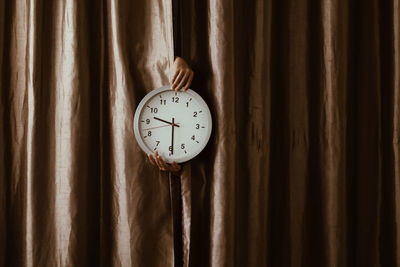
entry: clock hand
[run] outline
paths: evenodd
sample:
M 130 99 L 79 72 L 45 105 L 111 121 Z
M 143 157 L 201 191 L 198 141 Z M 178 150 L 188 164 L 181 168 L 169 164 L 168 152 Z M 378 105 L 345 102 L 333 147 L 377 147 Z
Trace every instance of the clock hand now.
M 150 130 L 163 127 L 167 127 L 171 125 L 163 125 L 161 126 L 154 127 L 143 129 L 141 130 L 143 131 Z M 176 127 L 179 127 L 179 125 L 175 124 Z
M 174 122 L 174 118 L 172 118 L 172 125 L 171 123 L 172 127 L 172 131 L 171 140 L 172 138 L 171 143 L 171 155 L 173 155 L 174 143 L 174 126 L 175 126 Z
M 168 124 L 171 125 L 175 123 L 173 121 L 172 123 L 165 120 L 161 119 L 157 117 L 152 117 L 155 119 Z M 179 125 L 175 124 L 176 127 L 179 127 Z

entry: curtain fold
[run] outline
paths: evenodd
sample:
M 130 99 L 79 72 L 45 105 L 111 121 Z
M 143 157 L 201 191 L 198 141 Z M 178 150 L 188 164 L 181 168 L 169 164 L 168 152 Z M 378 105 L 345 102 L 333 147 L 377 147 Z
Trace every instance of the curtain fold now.
M 182 55 L 192 61 L 196 75 L 194 84 L 210 101 L 216 123 L 210 157 L 198 158 L 190 163 L 191 170 L 183 179 L 184 191 L 190 192 L 191 196 L 184 195 L 184 204 L 188 210 L 185 214 L 186 265 L 195 266 L 394 266 L 399 264 L 399 215 L 398 195 L 399 105 L 398 60 L 399 8 L 398 1 L 354 1 L 350 3 L 332 0 L 320 1 L 256 1 L 244 4 L 239 1 L 210 0 L 205 2 L 185 1 L 181 3 L 182 22 L 180 26 Z
M 132 122 L 136 105 L 147 92 L 168 83 L 169 69 L 173 59 L 171 5 L 170 1 L 148 1 L 144 4 L 127 1 L 100 1 L 96 2 L 68 0 L 51 2 L 38 0 L 25 1 L 1 1 L 1 65 L 1 131 L 0 150 L 1 154 L 0 173 L 1 180 L 0 213 L 0 266 L 173 266 L 173 239 L 168 177 L 150 166 L 134 140 Z
M 198 157 L 182 165 L 181 189 L 171 190 L 168 175 L 151 166 L 135 141 L 132 126 L 134 111 L 144 95 L 153 89 L 169 83 L 170 69 L 174 59 L 174 48 L 171 1 L 154 0 L 139 2 L 123 0 L 80 1 L 0 0 L 0 177 L 0 266 L 174 266 L 178 261 L 188 266 L 400 266 L 400 0 L 314 1 L 267 1 L 189 0 L 179 1 L 179 40 L 175 40 L 177 53 L 188 61 L 196 74 L 192 86 L 208 103 L 213 117 L 213 131 L 208 145 Z M 174 192 L 181 192 L 182 208 L 182 259 L 175 259 L 173 221 L 171 199 L 178 201 Z

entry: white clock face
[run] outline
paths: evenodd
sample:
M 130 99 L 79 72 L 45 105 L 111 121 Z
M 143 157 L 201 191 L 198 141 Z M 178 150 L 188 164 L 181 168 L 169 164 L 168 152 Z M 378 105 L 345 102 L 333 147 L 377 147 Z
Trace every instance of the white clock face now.
M 185 92 L 171 90 L 169 86 L 165 86 L 154 90 L 147 94 L 140 103 L 136 111 L 134 121 L 134 126 L 135 136 L 142 150 L 148 154 L 154 154 L 156 150 L 166 162 L 170 163 L 173 161 L 180 163 L 191 159 L 201 152 L 208 142 L 211 133 L 212 125 L 211 115 L 208 106 L 199 95 L 190 89 Z

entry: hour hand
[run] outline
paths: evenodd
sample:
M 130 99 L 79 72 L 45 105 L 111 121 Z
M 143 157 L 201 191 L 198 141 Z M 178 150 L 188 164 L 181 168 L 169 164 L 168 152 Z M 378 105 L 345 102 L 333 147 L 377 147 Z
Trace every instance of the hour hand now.
M 176 126 L 174 127 L 178 127 L 180 126 L 176 124 L 172 122 L 172 123 L 165 120 L 161 119 L 157 117 L 152 117 L 155 119 L 168 124 L 171 125 Z

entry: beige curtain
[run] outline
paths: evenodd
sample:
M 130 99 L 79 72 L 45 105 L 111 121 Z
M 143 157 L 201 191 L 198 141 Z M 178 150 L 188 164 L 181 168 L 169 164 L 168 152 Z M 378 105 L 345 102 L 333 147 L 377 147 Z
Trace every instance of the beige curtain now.
M 205 1 L 181 0 L 181 41 L 182 55 L 191 60 L 196 76 L 194 87 L 207 97 L 216 121 L 214 135 L 208 150 L 199 158 L 191 162 L 187 175 L 183 176 L 185 262 L 192 266 L 400 266 L 400 9 L 398 0 L 386 1 L 371 0 L 349 1 L 330 0 L 318 1 L 245 1 L 211 0 Z
M 147 1 L 112 0 L 94 1 L 62 0 L 0 1 L 0 191 L 0 266 L 207 266 L 400 266 L 400 0 L 381 1 L 375 0 L 273 1 L 183 0 L 179 2 L 180 53 L 192 66 L 196 77 L 191 87 L 205 98 L 213 115 L 214 129 L 208 146 L 198 157 L 184 164 L 180 177 L 170 177 L 150 166 L 135 141 L 132 129 L 133 114 L 138 103 L 147 92 L 168 82 L 169 68 L 173 60 L 172 1 L 151 0 Z
M 133 115 L 137 104 L 147 92 L 168 83 L 169 68 L 173 61 L 172 8 L 170 1 L 87 1 L 69 0 L 61 1 L 0 1 L 1 70 L 0 149 L 0 266 L 172 266 L 174 261 L 172 224 L 170 208 L 169 183 L 166 175 L 149 166 L 135 141 L 132 126 Z

